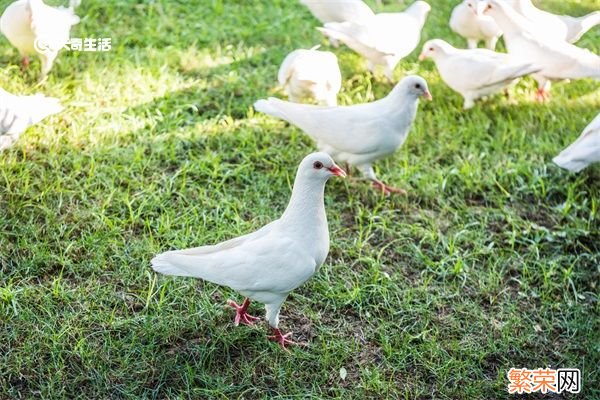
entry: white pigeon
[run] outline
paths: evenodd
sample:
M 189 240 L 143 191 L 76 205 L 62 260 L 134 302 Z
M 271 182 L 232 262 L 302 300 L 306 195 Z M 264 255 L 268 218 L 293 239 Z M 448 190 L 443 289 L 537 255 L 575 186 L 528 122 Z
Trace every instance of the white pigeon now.
M 378 180 L 372 167 L 373 162 L 391 155 L 403 144 L 415 119 L 420 96 L 431 99 L 426 81 L 418 76 L 408 76 L 401 80 L 385 98 L 369 103 L 347 106 L 327 107 L 287 102 L 274 98 L 257 101 L 254 105 L 256 110 L 284 120 L 298 127 L 315 140 L 319 150 L 326 152 L 338 161 L 359 167 L 363 174 L 372 181 L 374 186 L 386 194 L 404 191 L 390 187 Z
M 566 15 L 558 15 L 539 9 L 533 4 L 531 0 L 513 0 L 512 2 L 514 7 L 521 15 L 525 16 L 540 34 L 573 43 L 577 41 L 589 30 L 600 23 L 600 11 L 595 11 L 579 18 Z
M 287 55 L 279 69 L 278 78 L 279 83 L 291 101 L 296 102 L 300 102 L 306 98 L 312 99 L 321 104 L 332 106 L 337 105 L 337 95 L 341 88 L 342 78 L 337 58 L 334 54 L 328 51 L 320 51 L 316 49 L 320 46 L 316 46 L 309 50 L 303 49 L 295 50 Z
M 351 21 L 326 23 L 323 28 L 317 28 L 329 38 L 341 41 L 349 47 L 366 58 L 368 68 L 372 73 L 377 65 L 383 66 L 386 78 L 391 82 L 393 77 L 393 71 L 400 60 L 410 54 L 419 44 L 422 29 L 431 7 L 424 1 L 419 0 L 414 3 L 403 12 L 399 13 L 380 13 L 366 20 L 358 22 Z
M 228 304 L 236 309 L 235 325 L 242 323 L 251 325 L 257 318 L 246 313 L 251 299 L 265 304 L 266 318 L 274 333 L 270 338 L 276 341 L 284 348 L 286 344 L 295 343 L 288 339 L 291 333 L 282 334 L 278 327 L 280 308 L 290 292 L 304 283 L 316 273 L 324 261 L 329 251 L 329 234 L 324 204 L 324 189 L 326 181 L 333 176 L 346 176 L 345 172 L 337 166 L 329 155 L 324 153 L 312 153 L 304 158 L 299 166 L 289 203 L 281 218 L 270 223 L 255 232 L 214 245 L 165 252 L 154 257 L 151 262 L 153 269 L 161 274 L 198 278 L 229 287 L 247 297 L 241 306 L 230 300 Z
M 21 133 L 30 126 L 39 122 L 48 116 L 58 113 L 63 109 L 58 99 L 49 97 L 39 94 L 27 96 L 20 96 L 14 95 L 0 88 L 0 151 L 10 146 L 17 140 Z
M 457 49 L 441 39 L 434 39 L 425 43 L 419 59 L 432 58 L 443 80 L 448 86 L 462 95 L 464 99 L 464 108 L 468 109 L 474 106 L 475 100 L 497 93 L 505 89 L 522 77 L 539 71 L 538 67 L 530 63 L 524 62 L 508 54 L 500 53 L 485 49 Z
M 308 7 L 312 14 L 323 24 L 330 22 L 361 21 L 372 17 L 374 14 L 368 5 L 361 0 L 300 0 L 302 4 Z
M 452 12 L 449 23 L 451 28 L 454 32 L 467 39 L 468 47 L 472 49 L 476 48 L 479 41 L 484 40 L 487 48 L 491 50 L 495 49 L 497 41 L 502 34 L 501 30 L 492 17 L 483 14 L 486 3 L 482 0 L 464 0 L 455 7 Z
M 547 98 L 552 80 L 584 78 L 591 78 L 600 79 L 600 57 L 588 50 L 580 48 L 565 41 L 547 37 L 539 33 L 532 25 L 530 21 L 520 14 L 509 3 L 499 0 L 487 0 L 485 13 L 493 17 L 504 32 L 504 39 L 509 54 L 525 62 L 533 64 L 540 68 L 539 72 L 532 75 L 538 83 L 537 99 L 542 101 Z
M 69 8 L 48 6 L 41 0 L 18 0 L 9 5 L 0 18 L 0 30 L 12 45 L 17 48 L 23 60 L 23 66 L 27 67 L 29 63 L 29 55 L 37 54 L 41 61 L 41 72 L 40 79 L 44 79 L 51 69 L 60 49 L 69 41 L 71 27 L 80 21 L 79 17 L 75 14 L 74 9 L 80 2 L 72 1 Z
M 584 130 L 577 140 L 570 145 L 557 156 L 553 160 L 557 165 L 572 172 L 578 172 L 587 167 L 589 164 L 600 161 L 600 113 L 594 119 Z

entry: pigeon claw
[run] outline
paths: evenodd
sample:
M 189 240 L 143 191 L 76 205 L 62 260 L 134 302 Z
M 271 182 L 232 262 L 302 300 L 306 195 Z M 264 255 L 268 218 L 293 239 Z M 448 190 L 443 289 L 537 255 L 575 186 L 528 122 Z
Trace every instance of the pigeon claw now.
M 255 321 L 260 320 L 260 318 L 252 316 L 247 313 L 247 310 L 250 304 L 250 299 L 246 298 L 241 306 L 232 300 L 228 300 L 227 304 L 235 309 L 236 309 L 236 315 L 234 319 L 234 325 L 237 326 L 241 323 L 249 326 L 253 326 Z
M 550 95 L 548 91 L 547 91 L 543 88 L 539 88 L 536 92 L 535 97 L 536 101 L 542 103 L 546 101 L 550 98 Z
M 289 351 L 286 347 L 286 345 L 299 345 L 300 343 L 289 340 L 288 337 L 292 336 L 292 332 L 291 332 L 284 334 L 283 335 L 279 328 L 272 328 L 273 330 L 274 335 L 271 335 L 267 336 L 267 338 L 278 343 L 284 350 L 289 352 Z
M 384 195 L 388 195 L 391 193 L 395 193 L 405 195 L 407 194 L 405 190 L 399 188 L 395 188 L 387 185 L 379 180 L 375 180 L 374 182 L 373 180 L 373 187 L 376 189 L 380 190 Z
M 28 56 L 24 56 L 23 55 L 22 60 L 21 70 L 24 71 L 27 69 L 30 63 L 29 57 Z

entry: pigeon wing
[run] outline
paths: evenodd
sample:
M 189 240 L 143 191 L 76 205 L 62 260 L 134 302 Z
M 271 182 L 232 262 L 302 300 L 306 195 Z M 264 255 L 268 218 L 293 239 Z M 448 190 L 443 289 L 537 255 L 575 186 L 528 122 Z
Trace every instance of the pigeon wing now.
M 287 293 L 311 277 L 316 269 L 315 261 L 299 248 L 296 242 L 286 237 L 273 232 L 268 229 L 257 235 L 233 239 L 215 246 L 163 253 L 155 257 L 151 262 L 154 270 L 167 275 L 184 276 L 199 278 L 243 292 L 264 292 Z
M 354 154 L 367 154 L 377 150 L 380 143 L 380 136 L 383 131 L 380 127 L 387 122 L 379 109 L 383 106 L 379 101 L 371 103 L 339 107 L 327 107 L 293 103 L 273 98 L 266 100 L 259 100 L 254 104 L 257 110 L 284 120 L 298 127 L 318 142 L 322 142 L 339 151 Z

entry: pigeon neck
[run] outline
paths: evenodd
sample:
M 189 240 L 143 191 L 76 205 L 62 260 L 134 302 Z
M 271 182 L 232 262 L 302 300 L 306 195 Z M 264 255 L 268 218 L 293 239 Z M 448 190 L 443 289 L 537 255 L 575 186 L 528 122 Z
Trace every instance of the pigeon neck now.
M 419 21 L 420 25 L 423 26 L 426 20 L 427 14 L 428 14 L 428 10 L 423 7 L 423 6 L 416 3 L 415 3 L 403 12 L 410 15 L 414 18 L 418 21 Z
M 419 98 L 411 94 L 407 94 L 405 88 L 397 88 L 390 96 L 391 103 L 394 116 L 389 120 L 402 124 L 406 124 L 410 125 L 415 118 L 419 102 Z M 409 118 L 405 118 L 407 115 Z
M 281 219 L 289 223 L 288 226 L 302 226 L 306 224 L 317 224 L 327 220 L 326 219 L 324 204 L 324 192 L 325 182 L 308 181 L 306 177 L 297 174 L 294 184 L 291 197 L 287 207 Z
M 525 14 L 534 9 L 535 8 L 531 1 L 529 0 L 518 0 L 513 4 L 515 4 L 514 8 L 520 12 L 520 13 Z
M 504 9 L 495 13 L 493 17 L 498 25 L 503 30 L 505 34 L 512 34 L 519 33 L 525 30 L 528 30 L 528 24 L 524 17 L 517 13 L 513 8 L 509 7 L 504 7 Z

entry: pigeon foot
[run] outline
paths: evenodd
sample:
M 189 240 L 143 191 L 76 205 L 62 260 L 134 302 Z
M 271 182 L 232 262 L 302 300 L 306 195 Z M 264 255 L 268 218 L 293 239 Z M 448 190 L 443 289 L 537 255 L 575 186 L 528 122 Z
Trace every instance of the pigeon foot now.
M 250 299 L 246 298 L 241 306 L 232 300 L 228 300 L 227 304 L 235 309 L 236 309 L 236 315 L 234 321 L 234 325 L 238 326 L 240 322 L 244 324 L 249 326 L 253 326 L 255 321 L 260 319 L 260 318 L 252 316 L 247 313 L 247 310 L 250 304 Z
M 21 62 L 22 60 L 22 65 L 21 67 L 22 71 L 25 71 L 28 67 L 30 63 L 30 60 L 28 56 L 23 56 Z
M 292 332 L 291 332 L 284 334 L 283 335 L 279 328 L 272 328 L 274 335 L 267 336 L 267 338 L 278 343 L 285 350 L 289 352 L 289 351 L 286 347 L 286 345 L 302 345 L 302 343 L 295 342 L 287 338 L 291 336 L 292 336 Z
M 404 195 L 408 194 L 407 193 L 404 189 L 396 188 L 389 186 L 382 182 L 378 180 L 374 180 L 372 184 L 374 188 L 380 190 L 383 194 L 388 195 L 391 193 L 396 193 Z
M 536 92 L 535 97 L 536 101 L 541 102 L 543 102 L 547 101 L 550 97 L 550 93 L 543 88 L 539 88 Z

